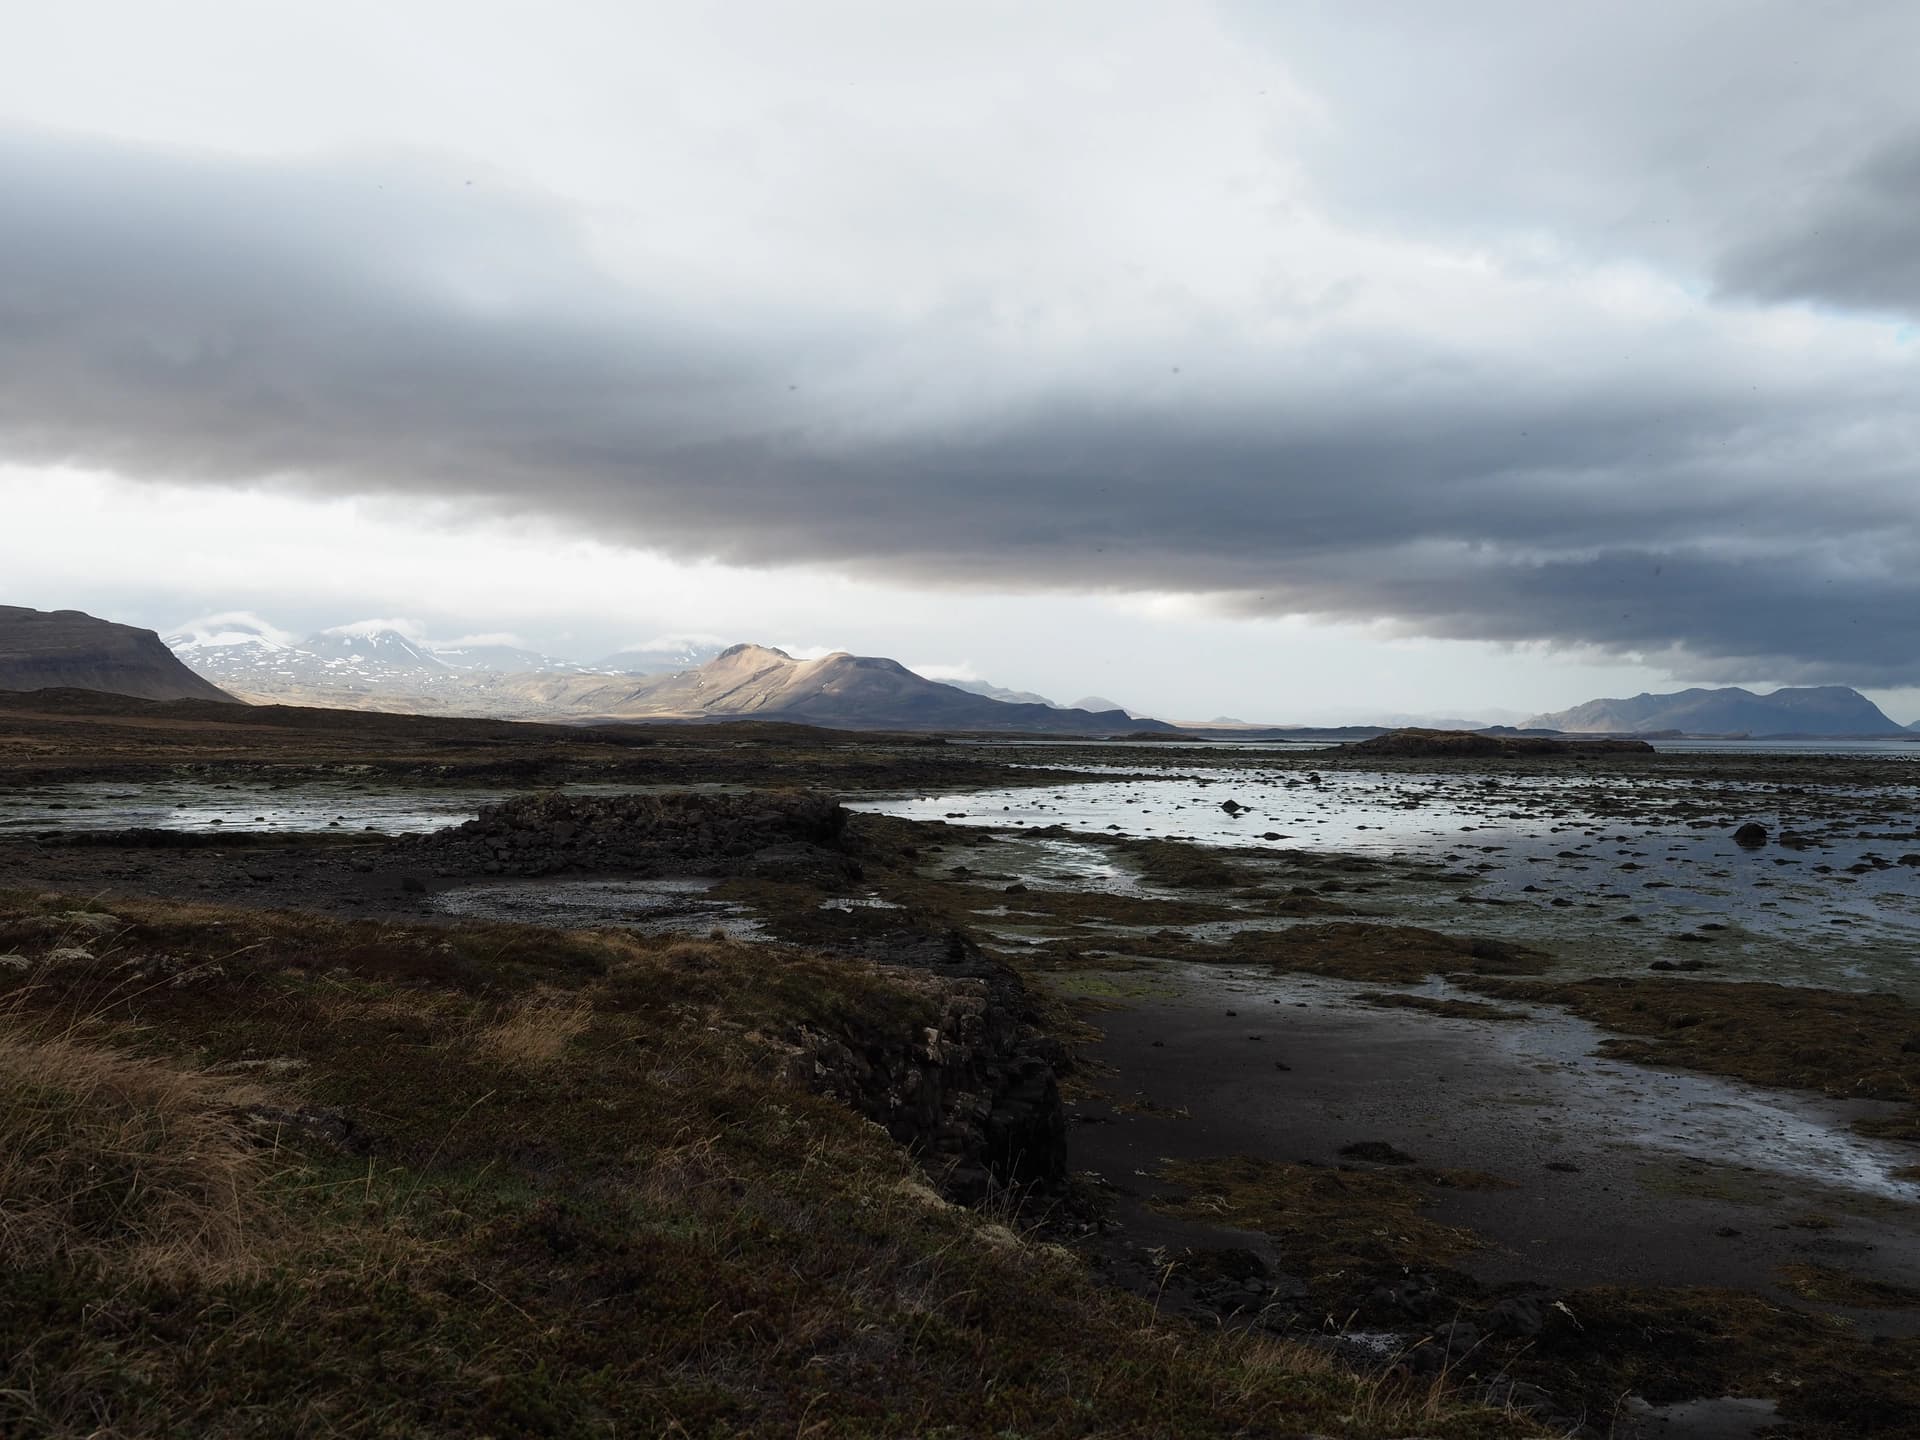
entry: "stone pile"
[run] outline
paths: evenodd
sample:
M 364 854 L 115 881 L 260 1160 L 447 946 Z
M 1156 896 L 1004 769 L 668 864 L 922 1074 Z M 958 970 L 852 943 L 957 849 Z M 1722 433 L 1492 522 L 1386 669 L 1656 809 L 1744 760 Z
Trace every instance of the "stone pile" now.
M 642 876 L 695 875 L 741 875 L 834 882 L 858 878 L 860 868 L 842 847 L 848 813 L 830 797 L 810 792 L 722 792 L 684 791 L 607 796 L 548 793 L 518 798 L 482 810 L 477 818 L 453 829 L 396 842 L 400 857 L 444 875 L 538 876 L 569 872 L 613 872 Z

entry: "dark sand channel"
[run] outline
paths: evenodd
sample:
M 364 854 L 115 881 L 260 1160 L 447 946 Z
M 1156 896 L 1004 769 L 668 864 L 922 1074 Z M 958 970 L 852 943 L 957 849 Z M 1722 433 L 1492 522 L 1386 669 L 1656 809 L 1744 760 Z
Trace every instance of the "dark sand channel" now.
M 1165 970 L 1148 1001 L 1103 1011 L 1092 1058 L 1112 1071 L 1098 1083 L 1108 1097 L 1080 1103 L 1074 1164 L 1101 1174 L 1123 1192 L 1125 1221 L 1146 1244 L 1222 1243 L 1195 1235 L 1205 1228 L 1152 1213 L 1143 1202 L 1176 1189 L 1155 1177 L 1166 1160 L 1243 1154 L 1337 1166 L 1344 1146 L 1383 1141 L 1431 1168 L 1487 1171 L 1515 1189 L 1437 1192 L 1434 1218 L 1473 1229 L 1489 1242 L 1459 1266 L 1489 1285 L 1528 1280 L 1559 1288 L 1597 1284 L 1726 1286 L 1770 1291 L 1783 1263 L 1863 1264 L 1895 1283 L 1920 1285 L 1920 1185 L 1893 1176 L 1912 1156 L 1849 1133 L 1850 1108 L 1709 1076 L 1663 1072 L 1590 1055 L 1599 1032 L 1563 1015 L 1507 1024 L 1380 1010 L 1354 1003 L 1342 983 L 1182 966 Z

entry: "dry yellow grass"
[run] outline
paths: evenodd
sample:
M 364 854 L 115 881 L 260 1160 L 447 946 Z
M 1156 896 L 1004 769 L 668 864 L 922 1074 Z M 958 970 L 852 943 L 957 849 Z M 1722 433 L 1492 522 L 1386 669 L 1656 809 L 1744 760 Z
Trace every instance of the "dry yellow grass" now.
M 266 1227 L 263 1191 L 275 1167 L 272 1155 L 245 1130 L 241 1111 L 263 1097 L 256 1087 L 172 1062 L 133 1055 L 65 1033 L 38 1033 L 11 1017 L 0 1020 L 0 1250 L 11 1262 L 90 1261 L 145 1273 L 228 1275 L 257 1269 Z
M 590 1001 L 585 998 L 535 994 L 521 1002 L 475 1034 L 475 1044 L 501 1061 L 520 1070 L 539 1070 L 557 1061 L 571 1041 L 588 1029 L 594 1012 Z

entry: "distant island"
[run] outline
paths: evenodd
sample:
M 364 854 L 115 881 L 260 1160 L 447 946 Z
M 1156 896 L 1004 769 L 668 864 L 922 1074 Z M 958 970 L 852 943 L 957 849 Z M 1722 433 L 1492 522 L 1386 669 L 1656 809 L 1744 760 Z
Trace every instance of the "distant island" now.
M 1505 735 L 1481 732 L 1401 729 L 1349 744 L 1348 749 L 1357 754 L 1408 757 L 1460 757 L 1464 758 L 1655 753 L 1653 745 L 1642 739 L 1557 738 Z
M 1856 690 L 1842 686 L 1784 687 L 1764 696 L 1737 686 L 1715 689 L 1694 688 L 1666 694 L 1643 693 L 1628 699 L 1597 699 L 1563 710 L 1529 718 L 1522 729 L 1585 734 L 1671 734 L 1692 736 L 1817 737 L 1897 736 L 1911 733 Z

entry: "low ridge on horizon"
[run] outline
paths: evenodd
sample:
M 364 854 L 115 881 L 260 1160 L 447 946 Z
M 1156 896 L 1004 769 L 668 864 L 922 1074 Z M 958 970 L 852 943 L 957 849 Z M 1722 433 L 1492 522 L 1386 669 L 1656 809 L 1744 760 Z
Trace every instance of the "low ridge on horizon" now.
M 1668 693 L 1642 693 L 1630 698 L 1603 698 L 1530 718 L 1522 728 L 1557 730 L 1570 733 L 1621 734 L 1673 732 L 1709 736 L 1739 735 L 1844 737 L 1906 734 L 1919 727 L 1902 726 L 1853 688 L 1841 686 L 1782 687 L 1764 695 L 1740 687 L 1694 688 Z

